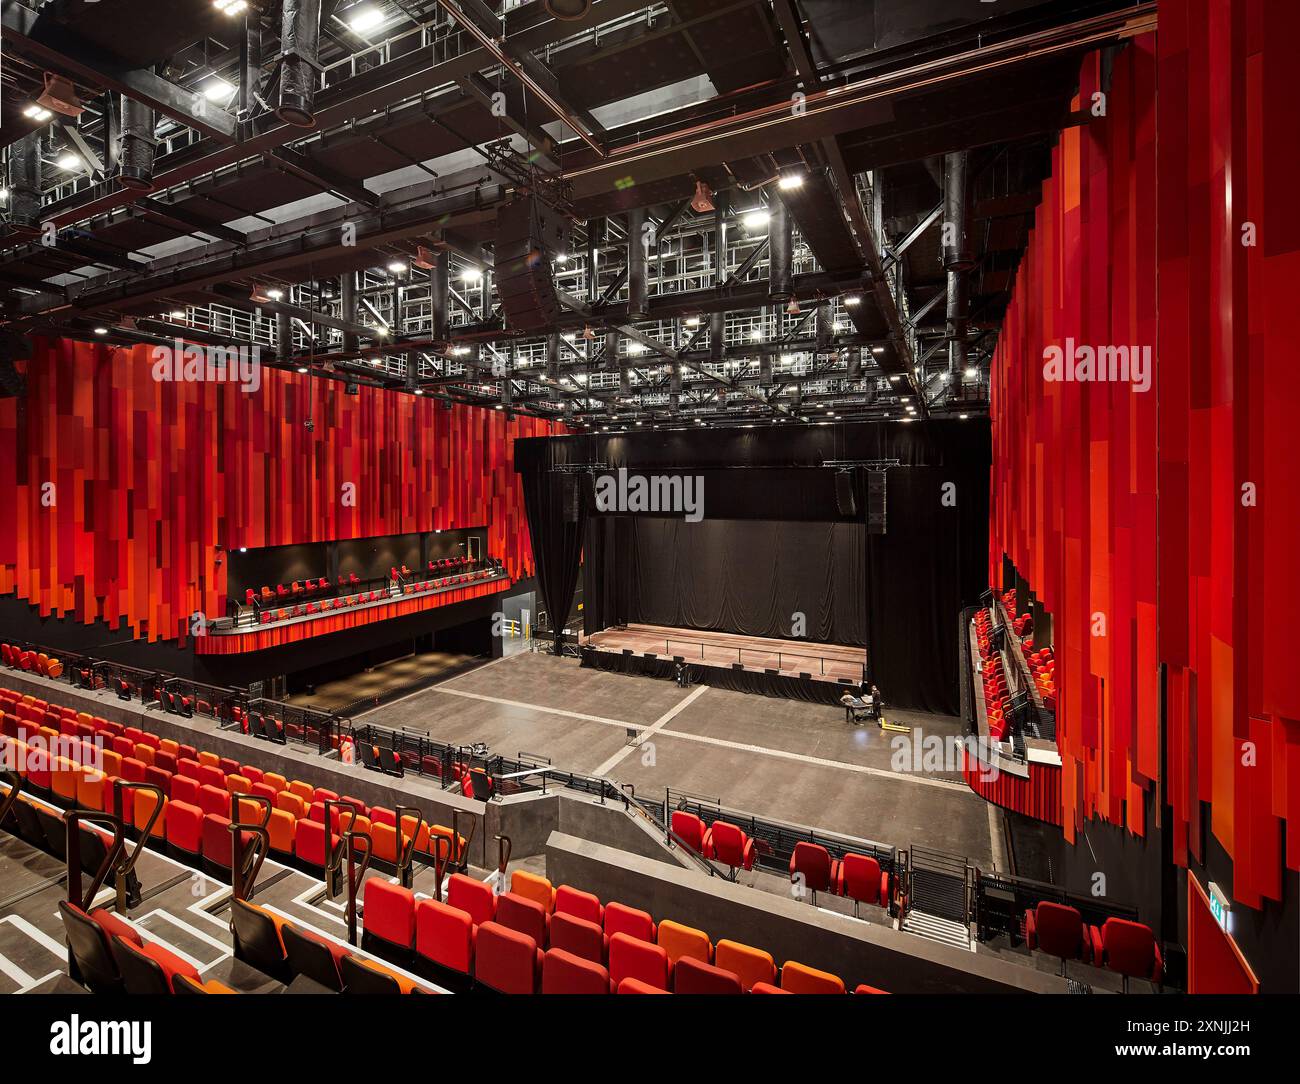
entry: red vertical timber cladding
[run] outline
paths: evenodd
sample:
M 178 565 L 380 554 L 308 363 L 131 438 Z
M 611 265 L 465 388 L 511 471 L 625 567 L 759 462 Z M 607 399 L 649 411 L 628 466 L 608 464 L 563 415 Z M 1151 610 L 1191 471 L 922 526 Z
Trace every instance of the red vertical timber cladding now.
M 45 615 L 104 622 L 153 641 L 185 638 L 189 614 L 226 612 L 224 548 L 258 547 L 486 525 L 491 556 L 501 557 L 512 579 L 531 573 L 533 565 L 522 496 L 513 466 L 514 439 L 553 434 L 553 423 L 456 405 L 448 412 L 438 401 L 363 387 L 357 396 L 346 395 L 342 384 L 264 368 L 260 390 L 248 394 L 232 383 L 155 381 L 149 346 L 131 349 L 39 338 L 27 374 L 27 398 L 0 400 L 0 502 L 10 523 L 0 530 L 0 593 L 15 592 Z M 354 485 L 355 503 L 344 503 L 344 483 Z

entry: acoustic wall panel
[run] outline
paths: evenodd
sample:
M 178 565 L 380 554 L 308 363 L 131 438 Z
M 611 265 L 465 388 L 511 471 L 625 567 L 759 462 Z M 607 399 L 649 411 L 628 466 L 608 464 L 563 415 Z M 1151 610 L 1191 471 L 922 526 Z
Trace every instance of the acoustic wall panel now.
M 28 398 L 0 400 L 0 505 L 8 514 L 0 532 L 0 593 L 15 592 L 43 614 L 128 628 L 149 641 L 187 638 L 192 613 L 220 616 L 226 612 L 225 550 L 487 525 L 489 554 L 502 559 L 512 579 L 531 573 L 533 565 L 523 504 L 512 459 L 515 438 L 556 433 L 550 422 L 456 405 L 449 411 L 435 400 L 364 387 L 350 397 L 341 382 L 264 369 L 259 390 L 246 394 L 235 383 L 155 380 L 149 349 L 39 339 L 27 370 Z

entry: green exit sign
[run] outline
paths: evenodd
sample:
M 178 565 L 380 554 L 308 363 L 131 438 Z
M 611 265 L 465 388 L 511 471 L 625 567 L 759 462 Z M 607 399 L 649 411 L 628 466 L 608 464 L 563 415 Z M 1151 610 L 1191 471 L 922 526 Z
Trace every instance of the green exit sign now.
M 1215 883 L 1210 882 L 1208 886 L 1208 894 L 1211 913 L 1222 929 L 1228 930 L 1231 906 L 1228 898 Z

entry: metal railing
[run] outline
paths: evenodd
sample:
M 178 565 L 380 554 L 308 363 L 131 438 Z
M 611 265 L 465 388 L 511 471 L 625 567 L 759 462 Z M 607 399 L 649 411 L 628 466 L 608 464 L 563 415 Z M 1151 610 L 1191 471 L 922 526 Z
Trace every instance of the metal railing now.
M 980 941 L 986 941 L 1004 933 L 1015 942 L 1023 936 L 1024 915 L 1042 902 L 1057 903 L 1077 909 L 1086 924 L 1099 926 L 1112 917 L 1139 922 L 1138 910 L 1134 907 L 1068 891 L 1060 886 L 1008 874 L 985 873 L 975 868 L 972 885 L 972 910 Z

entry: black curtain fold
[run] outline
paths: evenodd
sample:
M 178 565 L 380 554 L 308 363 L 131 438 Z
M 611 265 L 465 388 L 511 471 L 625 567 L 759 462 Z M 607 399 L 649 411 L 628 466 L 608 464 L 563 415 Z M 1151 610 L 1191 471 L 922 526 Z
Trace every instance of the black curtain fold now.
M 587 503 L 580 487 L 578 477 L 546 469 L 532 469 L 521 472 L 526 511 L 537 573 L 538 586 L 555 631 L 554 653 L 560 655 L 563 629 L 572 606 L 578 579 L 587 514 Z

